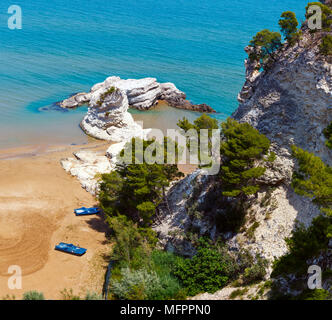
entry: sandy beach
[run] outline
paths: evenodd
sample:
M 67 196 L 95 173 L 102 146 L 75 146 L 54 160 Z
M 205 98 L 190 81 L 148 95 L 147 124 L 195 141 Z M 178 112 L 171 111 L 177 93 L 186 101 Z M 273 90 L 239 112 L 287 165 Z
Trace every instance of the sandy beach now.
M 63 298 L 60 292 L 65 289 L 72 289 L 74 294 L 84 297 L 87 291 L 100 293 L 102 289 L 107 262 L 102 257 L 110 253 L 110 245 L 107 241 L 106 234 L 108 230 L 102 218 L 98 216 L 76 217 L 73 213 L 73 209 L 82 206 L 91 206 L 96 204 L 96 199 L 87 192 L 82 189 L 79 182 L 64 171 L 60 165 L 60 159 L 71 156 L 72 152 L 79 149 L 106 150 L 108 144 L 96 142 L 81 146 L 59 146 L 55 147 L 35 146 L 6 150 L 0 150 L 0 298 L 10 295 L 15 295 L 16 299 L 21 299 L 24 292 L 34 290 L 43 292 L 46 299 L 59 299 Z M 72 256 L 54 250 L 54 246 L 61 241 L 71 243 L 87 248 L 87 253 L 81 257 Z M 8 285 L 8 267 L 12 265 L 17 265 L 21 267 L 23 273 L 21 290 L 9 290 Z

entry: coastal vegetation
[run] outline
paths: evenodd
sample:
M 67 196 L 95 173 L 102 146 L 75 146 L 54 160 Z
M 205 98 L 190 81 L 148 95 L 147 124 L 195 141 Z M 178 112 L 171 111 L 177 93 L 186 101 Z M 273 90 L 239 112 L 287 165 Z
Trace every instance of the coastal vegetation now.
M 116 90 L 117 89 L 113 86 L 111 87 L 102 94 L 101 94 L 99 99 L 96 104 L 97 104 L 100 108 L 103 103 L 106 97 L 111 94 L 115 92 Z
M 259 132 L 247 123 L 239 123 L 235 120 L 229 118 L 226 122 L 222 123 L 222 133 L 225 139 L 221 146 L 221 153 L 223 158 L 223 162 L 221 170 L 221 177 L 223 190 L 222 195 L 229 197 L 237 197 L 243 199 L 247 196 L 254 195 L 259 191 L 260 187 L 257 182 L 257 179 L 264 175 L 266 168 L 262 165 L 257 165 L 257 162 L 263 159 L 268 153 L 270 146 L 270 142 L 268 138 Z M 267 157 L 268 162 L 274 159 L 271 154 L 271 158 Z
M 264 29 L 256 34 L 250 42 L 249 46 L 254 48 L 254 52 L 250 54 L 250 59 L 258 61 L 262 65 L 264 69 L 267 69 L 270 62 L 276 60 L 275 52 L 282 46 L 281 37 L 280 33 L 271 31 L 267 29 Z
M 325 143 L 328 148 L 331 149 L 332 149 L 332 121 L 328 126 L 328 127 L 323 130 L 323 133 L 325 137 L 328 140 Z
M 288 43 L 289 45 L 293 45 L 299 38 L 300 34 L 297 30 L 298 24 L 295 13 L 290 11 L 287 11 L 282 13 L 281 18 L 279 21 L 279 25 L 281 29 L 282 34 L 283 34 L 285 39 Z
M 183 175 L 178 169 L 176 165 L 158 164 L 167 162 L 167 149 L 168 144 L 172 142 L 165 139 L 163 146 L 154 140 L 148 141 L 144 141 L 133 138 L 121 153 L 123 157 L 126 153 L 131 161 L 124 161 L 118 164 L 116 170 L 108 174 L 102 175 L 102 181 L 100 189 L 99 199 L 102 208 L 108 217 L 117 216 L 123 214 L 131 220 L 143 227 L 151 226 L 158 205 L 165 200 L 165 190 L 169 185 L 172 180 L 182 177 Z M 155 163 L 148 164 L 149 160 L 146 157 L 148 150 L 151 150 L 151 158 L 157 158 Z M 142 143 L 144 154 L 137 154 L 135 146 Z
M 23 300 L 45 300 L 44 295 L 43 293 L 36 291 L 28 291 L 23 294 Z
M 281 34 L 279 32 L 275 32 L 265 29 L 256 34 L 248 45 L 254 49 L 249 55 L 249 58 L 253 61 L 258 61 L 264 70 L 268 70 L 276 60 L 277 54 L 279 50 L 283 45 L 281 38 Z M 278 23 L 281 31 L 288 46 L 293 46 L 301 40 L 302 36 L 302 30 L 298 30 L 297 28 L 299 24 L 294 12 L 290 11 L 286 11 L 281 14 L 281 18 Z M 320 2 L 310 2 L 306 7 L 306 18 L 309 19 L 316 13 L 310 13 L 309 8 L 313 6 L 320 6 L 322 13 L 322 32 L 328 32 L 332 24 L 332 8 L 330 8 L 328 4 L 324 4 Z M 319 47 L 322 54 L 327 56 L 332 55 L 332 36 L 329 34 L 324 34 Z M 314 33 L 318 31 L 318 28 L 310 31 Z
M 274 278 L 290 274 L 294 274 L 298 277 L 305 277 L 308 267 L 307 262 L 319 256 L 323 257 L 328 254 L 329 244 L 332 238 L 332 168 L 327 165 L 318 157 L 295 146 L 292 147 L 294 157 L 298 160 L 299 168 L 293 175 L 292 187 L 297 194 L 308 197 L 321 208 L 322 214 L 314 219 L 308 229 L 302 225 L 298 225 L 292 233 L 292 236 L 286 240 L 289 249 L 288 253 L 275 261 L 273 267 L 273 272 L 271 276 Z M 316 291 L 311 293 L 304 289 L 303 293 L 295 298 L 300 299 L 315 299 L 325 297 L 328 292 L 322 291 Z M 273 294 L 279 298 L 281 294 L 276 287 Z M 322 272 L 328 272 L 331 271 L 327 269 Z
M 320 50 L 323 55 L 328 56 L 332 55 L 332 35 L 325 35 L 322 40 L 322 41 L 320 45 Z
M 254 257 L 248 252 L 242 250 L 230 255 L 220 238 L 214 241 L 203 237 L 195 238 L 192 243 L 197 253 L 190 258 L 158 249 L 158 237 L 151 227 L 153 223 L 159 219 L 159 205 L 163 203 L 167 206 L 166 191 L 171 182 L 183 176 L 176 165 L 168 165 L 163 161 L 154 164 L 147 163 L 150 159 L 135 153 L 135 148 L 128 151 L 126 146 L 120 156 L 131 158 L 132 164 L 125 161 L 117 165 L 115 171 L 101 176 L 101 183 L 99 197 L 100 205 L 105 213 L 107 222 L 111 228 L 113 238 L 115 242 L 111 257 L 113 264 L 110 283 L 111 299 L 178 299 L 204 292 L 213 293 L 236 279 L 245 285 L 264 279 L 267 261 L 258 255 Z M 266 171 L 262 165 L 257 165 L 258 160 L 264 164 L 274 157 L 268 153 L 270 145 L 269 140 L 248 124 L 241 124 L 229 118 L 221 127 L 223 141 L 221 151 L 224 163 L 219 179 L 219 198 L 233 197 L 241 200 L 260 191 L 256 181 Z M 184 118 L 178 124 L 182 130 L 199 129 L 208 129 L 210 133 L 219 127 L 216 120 L 204 114 L 192 123 Z M 163 160 L 167 158 L 167 143 L 175 143 L 165 138 L 163 145 L 153 141 L 132 139 L 131 147 L 140 142 L 143 146 L 143 152 L 153 147 L 152 157 L 159 157 Z M 175 145 L 176 155 L 180 151 Z M 141 159 L 141 163 L 134 162 Z

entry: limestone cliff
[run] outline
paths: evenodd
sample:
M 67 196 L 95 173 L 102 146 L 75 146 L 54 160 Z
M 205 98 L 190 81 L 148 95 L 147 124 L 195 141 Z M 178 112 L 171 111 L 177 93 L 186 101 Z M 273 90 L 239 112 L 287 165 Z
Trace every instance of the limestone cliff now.
M 290 235 L 297 222 L 304 223 L 307 227 L 319 213 L 318 209 L 310 200 L 295 194 L 290 186 L 291 175 L 296 164 L 291 155 L 290 146 L 294 144 L 319 156 L 328 164 L 332 166 L 332 152 L 325 145 L 325 140 L 322 132 L 332 120 L 332 66 L 330 58 L 321 55 L 319 51 L 321 33 L 311 34 L 306 26 L 302 26 L 303 37 L 298 43 L 291 47 L 285 44 L 277 54 L 276 62 L 266 71 L 261 72 L 259 63 L 246 60 L 246 82 L 238 98 L 240 105 L 233 115 L 236 120 L 249 123 L 270 139 L 273 150 L 277 156 L 275 163 L 266 173 L 263 180 L 266 184 L 265 190 L 249 203 L 248 218 L 240 234 L 225 234 L 230 249 L 247 248 L 253 252 L 258 252 L 271 261 L 287 253 L 287 247 L 284 239 Z M 162 221 L 156 228 L 163 243 L 175 250 L 182 251 L 188 247 L 188 239 L 179 235 L 189 232 L 195 226 L 199 233 L 215 236 L 215 216 L 224 210 L 216 207 L 216 196 L 211 196 L 214 183 L 211 179 L 198 181 L 196 172 L 178 185 L 172 186 L 168 200 L 172 204 L 172 215 Z M 178 193 L 184 194 L 193 189 L 193 181 L 197 181 L 197 189 L 194 196 L 188 197 L 181 202 L 176 198 Z M 192 206 L 199 209 L 197 214 L 192 215 Z M 205 202 L 212 202 L 215 206 L 201 205 Z M 179 215 L 185 223 L 179 223 Z M 175 233 L 179 236 L 175 237 L 168 236 Z M 196 221 L 200 212 L 200 222 Z M 249 53 L 251 49 L 249 47 L 245 49 Z

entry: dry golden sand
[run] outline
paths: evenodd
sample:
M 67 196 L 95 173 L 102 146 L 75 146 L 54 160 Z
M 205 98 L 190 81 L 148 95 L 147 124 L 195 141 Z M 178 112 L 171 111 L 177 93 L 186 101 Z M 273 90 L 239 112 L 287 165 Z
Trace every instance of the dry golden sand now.
M 107 228 L 102 218 L 97 216 L 77 217 L 73 214 L 73 209 L 82 206 L 91 206 L 96 204 L 96 200 L 80 186 L 79 182 L 64 171 L 59 163 L 60 159 L 71 155 L 73 151 L 81 148 L 98 149 L 106 149 L 105 143 L 97 142 L 85 146 L 61 147 L 46 148 L 40 146 L 0 151 L 0 299 L 7 295 L 15 295 L 17 299 L 21 299 L 23 293 L 30 290 L 42 291 L 47 299 L 59 299 L 63 296 L 59 293 L 65 288 L 72 288 L 74 293 L 84 296 L 87 291 L 101 293 L 105 269 L 107 265 L 102 256 L 110 252 L 110 247 L 107 243 L 105 235 Z M 22 269 L 23 275 L 22 282 L 23 290 L 9 290 L 8 285 L 8 269 L 9 265 L 19 265 Z M 88 249 L 84 256 L 78 257 L 55 251 L 53 246 L 62 241 L 79 245 Z

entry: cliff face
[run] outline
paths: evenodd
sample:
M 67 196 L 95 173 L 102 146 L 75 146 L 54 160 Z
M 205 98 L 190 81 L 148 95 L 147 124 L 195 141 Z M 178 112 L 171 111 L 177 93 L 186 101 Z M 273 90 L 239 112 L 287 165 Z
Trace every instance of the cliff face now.
M 259 252 L 264 257 L 271 261 L 287 253 L 287 246 L 284 239 L 290 236 L 297 221 L 307 226 L 321 212 L 310 200 L 295 194 L 290 185 L 292 173 L 296 164 L 291 155 L 290 145 L 294 144 L 321 157 L 327 164 L 332 165 L 332 152 L 325 145 L 325 140 L 322 132 L 332 120 L 332 65 L 330 61 L 319 53 L 320 34 L 311 34 L 303 27 L 303 37 L 299 43 L 292 47 L 283 46 L 279 53 L 275 63 L 268 71 L 259 71 L 259 65 L 246 59 L 246 82 L 238 97 L 240 104 L 232 117 L 241 122 L 248 122 L 269 138 L 272 144 L 272 150 L 276 153 L 277 157 L 273 165 L 267 171 L 263 179 L 267 185 L 273 185 L 273 189 L 262 191 L 249 205 L 245 226 L 240 233 L 233 235 L 225 235 L 230 249 L 246 248 L 253 252 Z M 173 203 L 171 221 L 163 220 L 161 225 L 155 229 L 159 231 L 163 243 L 169 243 L 173 246 L 180 242 L 177 236 L 176 241 L 167 235 L 175 231 L 180 234 L 179 229 L 186 232 L 195 224 L 200 233 L 208 233 L 212 238 L 215 234 L 215 221 L 210 218 L 220 213 L 222 209 L 211 206 L 206 207 L 199 223 L 191 218 L 187 203 L 199 200 L 199 203 L 212 202 L 206 190 L 210 180 L 200 187 L 194 199 L 178 202 L 174 195 L 178 192 L 185 193 L 183 184 L 173 186 L 169 195 L 169 202 Z M 193 222 L 182 225 L 176 222 L 179 211 L 183 221 L 185 216 Z M 193 188 L 189 178 L 187 178 L 187 189 Z M 178 250 L 183 252 L 186 246 L 182 245 Z M 219 196 L 216 191 L 215 200 Z M 251 48 L 245 48 L 248 53 Z
M 261 222 L 255 233 L 256 241 L 251 246 L 263 252 L 267 258 L 278 257 L 284 254 L 287 250 L 284 238 L 289 236 L 297 221 L 309 225 L 312 219 L 319 214 L 319 210 L 309 200 L 295 194 L 290 186 L 291 175 L 296 165 L 291 155 L 290 146 L 294 144 L 321 157 L 325 163 L 332 165 L 332 151 L 326 147 L 323 131 L 332 120 L 332 65 L 330 60 L 319 53 L 320 34 L 311 34 L 304 27 L 302 40 L 292 48 L 283 47 L 277 60 L 270 70 L 259 73 L 248 59 L 246 63 L 247 67 L 247 76 L 245 85 L 239 95 L 240 106 L 232 116 L 240 122 L 248 122 L 269 138 L 273 145 L 273 149 L 277 155 L 277 166 L 284 177 L 283 182 L 272 194 L 276 202 L 276 208 L 272 211 L 271 219 Z M 254 207 L 258 221 L 262 208 Z
M 319 54 L 319 36 L 311 35 L 306 30 L 299 44 L 291 48 L 286 48 L 280 54 L 278 60 L 270 70 L 259 74 L 255 68 L 255 63 L 246 62 L 248 74 L 245 85 L 239 95 L 240 106 L 232 116 L 237 120 L 250 123 L 273 142 L 277 144 L 276 153 L 280 155 L 286 155 L 290 145 L 294 144 L 318 155 L 327 163 L 332 164 L 332 151 L 325 147 L 325 140 L 322 132 L 332 120 L 332 64 L 324 57 Z

